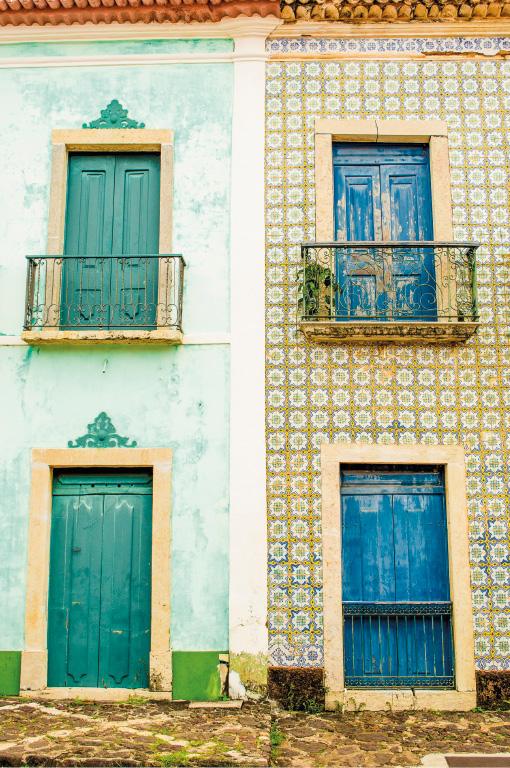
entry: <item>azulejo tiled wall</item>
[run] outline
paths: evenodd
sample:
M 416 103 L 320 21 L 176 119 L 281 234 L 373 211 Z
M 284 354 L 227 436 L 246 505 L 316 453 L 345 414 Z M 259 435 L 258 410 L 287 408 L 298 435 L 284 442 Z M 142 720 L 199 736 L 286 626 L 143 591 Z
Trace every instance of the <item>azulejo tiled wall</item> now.
M 320 478 L 319 445 L 324 442 L 464 444 L 467 457 L 472 579 L 477 667 L 487 669 L 510 669 L 510 564 L 508 498 L 510 403 L 510 370 L 508 304 L 510 244 L 509 201 L 510 126 L 506 117 L 510 110 L 510 62 L 502 60 L 470 60 L 320 61 L 320 55 L 313 61 L 270 61 L 267 66 L 266 130 L 267 262 L 267 420 L 269 532 L 270 664 L 319 666 L 323 663 Z M 455 239 L 481 242 L 478 257 L 479 299 L 483 326 L 473 340 L 457 346 L 354 345 L 326 346 L 308 343 L 296 329 L 296 272 L 301 242 L 314 240 L 314 118 L 372 118 L 386 119 L 444 119 L 448 121 L 455 230 Z M 298 41 L 298 51 L 314 50 L 314 40 Z

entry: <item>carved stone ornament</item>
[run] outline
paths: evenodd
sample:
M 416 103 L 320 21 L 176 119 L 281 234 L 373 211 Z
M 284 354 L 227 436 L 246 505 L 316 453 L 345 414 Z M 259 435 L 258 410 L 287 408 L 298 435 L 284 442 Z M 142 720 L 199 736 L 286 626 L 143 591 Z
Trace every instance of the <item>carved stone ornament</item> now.
M 84 123 L 82 128 L 99 129 L 128 129 L 145 128 L 145 124 L 138 122 L 127 117 L 128 110 L 123 108 L 119 101 L 115 99 L 103 110 L 101 110 L 101 116 L 99 119 L 92 121 L 88 124 Z
M 125 447 L 129 448 L 137 445 L 136 441 L 129 442 L 129 437 L 122 437 L 117 434 L 114 426 L 110 418 L 105 412 L 101 412 L 96 418 L 93 423 L 87 425 L 88 433 L 81 437 L 77 438 L 75 442 L 69 440 L 68 445 L 69 448 L 89 447 L 102 448 Z

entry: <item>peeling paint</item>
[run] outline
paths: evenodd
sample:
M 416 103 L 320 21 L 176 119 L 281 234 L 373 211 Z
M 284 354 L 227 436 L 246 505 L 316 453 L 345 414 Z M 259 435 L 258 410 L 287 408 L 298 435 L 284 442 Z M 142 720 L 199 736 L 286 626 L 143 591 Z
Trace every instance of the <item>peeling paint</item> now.
M 24 614 L 30 481 L 30 450 L 34 447 L 65 447 L 100 411 L 107 411 L 123 434 L 131 435 L 141 447 L 171 446 L 175 451 L 172 473 L 172 648 L 194 652 L 228 647 L 229 346 L 97 346 L 0 347 L 0 372 L 2 440 L 0 446 L 0 587 L 4 605 L 0 633 L 0 649 L 18 650 L 24 647 Z M 5 108 L 0 135 L 5 150 L 0 190 L 3 206 L 0 224 L 0 334 L 21 334 L 26 276 L 26 254 L 46 253 L 52 128 L 79 128 L 115 96 L 147 127 L 168 128 L 175 130 L 174 201 L 174 252 L 182 252 L 187 262 L 183 324 L 187 333 L 227 333 L 229 327 L 230 167 L 233 64 L 224 64 L 75 69 L 60 68 L 4 70 L 0 87 L 0 99 Z M 204 52 L 232 50 L 232 41 L 199 41 L 127 42 L 79 44 L 80 54 L 177 51 Z M 23 46 L 3 46 L 3 55 L 46 55 L 49 48 L 32 43 L 29 54 Z M 52 55 L 75 55 L 76 47 L 51 43 Z

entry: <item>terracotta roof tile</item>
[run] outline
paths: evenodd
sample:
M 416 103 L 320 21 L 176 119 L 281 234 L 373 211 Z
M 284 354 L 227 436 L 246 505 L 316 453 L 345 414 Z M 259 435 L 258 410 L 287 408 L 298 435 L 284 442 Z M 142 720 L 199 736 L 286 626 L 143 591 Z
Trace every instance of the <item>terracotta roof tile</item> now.
M 88 22 L 98 23 L 125 22 L 129 23 L 144 22 L 216 22 L 225 17 L 234 18 L 242 14 L 249 16 L 256 15 L 263 17 L 270 15 L 280 16 L 280 0 L 0 0 L 0 26 L 12 25 L 81 24 Z
M 281 18 L 288 23 L 296 21 L 336 21 L 358 23 L 368 22 L 443 21 L 461 21 L 503 18 L 510 18 L 510 2 L 479 2 L 479 0 L 403 0 L 395 2 L 391 0 L 281 0 Z

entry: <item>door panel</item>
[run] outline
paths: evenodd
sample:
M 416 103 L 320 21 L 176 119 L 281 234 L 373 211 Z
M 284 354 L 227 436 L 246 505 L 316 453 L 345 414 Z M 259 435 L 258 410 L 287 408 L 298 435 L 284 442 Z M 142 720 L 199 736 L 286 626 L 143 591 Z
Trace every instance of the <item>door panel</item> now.
M 339 166 L 334 168 L 335 174 L 335 195 L 336 237 L 337 241 L 360 241 L 381 239 L 382 232 L 381 228 L 380 185 L 379 166 Z
M 160 177 L 159 156 L 152 154 L 136 154 L 118 156 L 116 160 L 113 245 L 114 253 L 128 256 L 159 253 L 159 215 Z M 112 306 L 112 326 L 132 326 L 155 327 L 158 283 L 158 260 L 127 258 L 114 261 L 111 286 Z
M 429 173 L 428 166 L 417 164 L 415 165 L 390 165 L 381 167 L 381 186 L 383 221 L 383 239 L 402 242 L 433 240 Z M 434 282 L 435 274 L 433 259 L 433 249 L 404 249 L 394 254 L 392 268 L 395 293 L 391 310 L 396 317 L 408 318 L 435 315 L 436 306 Z
M 49 639 L 48 686 L 98 686 L 97 660 L 99 649 L 99 616 L 100 594 L 101 550 L 97 545 L 102 536 L 102 499 L 98 496 L 54 496 L 51 530 L 48 635 Z
M 382 238 L 380 195 L 380 176 L 378 166 L 341 166 L 335 168 L 335 217 L 337 241 L 363 241 L 378 240 Z M 337 314 L 343 316 L 374 316 L 377 310 L 376 268 L 371 252 L 353 252 L 350 258 L 336 256 L 336 271 L 338 287 L 336 306 Z
M 394 495 L 393 504 L 396 576 L 396 601 L 440 601 L 449 600 L 449 584 L 446 546 L 447 538 L 443 499 L 440 495 Z
M 105 527 L 101 592 L 101 650 L 99 668 L 100 685 L 106 687 L 148 687 L 149 681 L 148 677 L 150 645 L 150 597 L 151 593 L 150 574 L 151 548 L 151 497 L 146 495 L 120 495 L 109 495 L 105 499 Z
M 65 242 L 64 253 L 72 255 L 93 256 L 112 253 L 115 155 L 69 155 Z
M 148 687 L 151 609 L 152 481 L 146 473 L 129 475 L 57 473 L 54 482 L 50 558 L 49 618 L 48 627 L 48 686 Z
M 425 203 L 425 197 L 421 193 L 419 198 L 419 185 L 421 191 L 424 181 L 425 169 L 422 165 L 415 168 L 409 166 L 381 166 L 381 190 L 383 221 L 383 239 L 394 241 L 412 241 L 429 239 L 429 233 L 426 220 L 421 211 Z
M 113 252 L 117 254 L 138 254 L 157 253 L 159 249 L 159 211 L 160 189 L 160 170 L 159 155 L 148 153 L 134 153 L 116 156 L 115 173 L 115 190 L 113 236 Z
M 103 260 L 99 265 L 96 259 L 87 259 L 82 257 L 112 253 L 115 158 L 111 155 L 70 155 L 68 170 L 68 190 L 64 254 L 81 256 L 82 258 L 63 260 L 60 323 L 61 327 L 79 327 L 83 325 L 107 326 L 109 321 L 108 301 L 109 303 L 110 260 Z
M 392 528 L 392 507 L 390 496 L 374 495 L 344 496 L 342 507 L 343 526 L 342 530 L 344 601 L 373 601 L 395 600 L 394 563 L 393 543 L 387 532 Z

